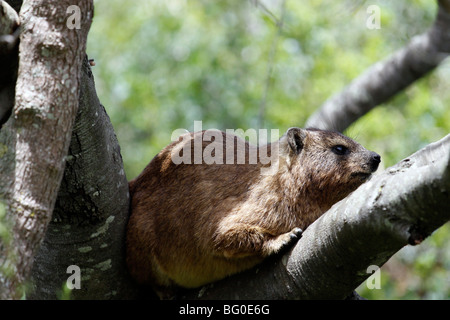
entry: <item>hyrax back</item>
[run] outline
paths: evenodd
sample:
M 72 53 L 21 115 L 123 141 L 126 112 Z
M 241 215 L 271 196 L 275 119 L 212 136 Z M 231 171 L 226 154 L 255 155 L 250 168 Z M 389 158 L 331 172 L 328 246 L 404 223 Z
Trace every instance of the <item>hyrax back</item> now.
M 378 167 L 380 156 L 367 150 L 351 139 L 339 133 L 312 129 L 290 128 L 278 142 L 260 147 L 255 147 L 235 136 L 216 131 L 212 133 L 207 131 L 186 134 L 162 150 L 150 163 L 138 177 L 130 182 L 131 214 L 127 232 L 127 263 L 130 273 L 139 283 L 151 285 L 162 296 L 173 287 L 193 288 L 212 282 L 254 266 L 268 256 L 275 253 L 300 236 L 300 229 L 304 229 L 335 203 L 345 197 L 365 181 Z

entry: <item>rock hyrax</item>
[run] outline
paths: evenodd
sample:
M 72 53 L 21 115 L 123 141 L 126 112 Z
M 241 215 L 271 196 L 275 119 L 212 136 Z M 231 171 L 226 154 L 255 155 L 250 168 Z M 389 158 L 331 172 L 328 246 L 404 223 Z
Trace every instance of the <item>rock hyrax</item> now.
M 206 131 L 185 134 L 162 150 L 150 163 L 139 176 L 129 183 L 131 199 L 131 215 L 127 231 L 127 263 L 130 273 L 138 283 L 151 285 L 160 297 L 168 297 L 176 287 L 192 288 L 198 287 L 252 267 L 259 263 L 266 257 L 278 252 L 300 236 L 301 232 L 335 203 L 348 195 L 370 177 L 380 164 L 380 156 L 374 152 L 369 151 L 353 140 L 339 133 L 314 129 L 291 128 L 277 141 L 268 145 L 256 147 L 235 136 L 221 132 L 215 138 L 214 142 L 222 141 L 221 148 L 214 146 L 211 137 L 205 139 Z M 198 152 L 215 157 L 216 163 L 206 160 L 198 162 Z M 263 155 L 270 155 L 271 163 L 263 160 Z M 179 162 L 180 157 L 190 161 Z

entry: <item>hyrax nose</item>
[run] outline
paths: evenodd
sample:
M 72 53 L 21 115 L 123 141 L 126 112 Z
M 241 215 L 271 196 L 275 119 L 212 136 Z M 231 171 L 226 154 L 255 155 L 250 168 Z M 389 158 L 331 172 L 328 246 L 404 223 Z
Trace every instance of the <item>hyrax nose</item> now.
M 380 162 L 381 162 L 381 156 L 378 154 L 374 152 L 371 152 L 370 155 L 370 164 L 371 170 L 372 172 L 376 171 L 378 167 Z

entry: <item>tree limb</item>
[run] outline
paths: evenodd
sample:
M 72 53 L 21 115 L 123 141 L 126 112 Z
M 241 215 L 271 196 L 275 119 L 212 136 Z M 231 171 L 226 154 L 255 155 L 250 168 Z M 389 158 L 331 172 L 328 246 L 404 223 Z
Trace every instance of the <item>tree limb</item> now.
M 349 196 L 336 204 L 327 212 L 306 229 L 302 237 L 293 249 L 282 256 L 273 257 L 256 268 L 193 291 L 188 292 L 183 299 L 343 299 L 368 277 L 367 268 L 371 265 L 381 266 L 395 253 L 407 244 L 417 244 L 450 219 L 450 134 L 444 138 L 424 148 L 373 178 L 355 191 Z
M 82 59 L 84 54 L 87 35 L 93 16 L 93 1 L 39 1 L 24 1 L 20 13 L 20 20 L 22 25 L 19 70 L 16 88 L 16 102 L 14 112 L 15 156 L 14 180 L 9 207 L 11 212 L 10 216 L 13 221 L 13 242 L 9 249 L 14 252 L 8 255 L 15 271 L 8 279 L 0 278 L 0 294 L 7 298 L 20 298 L 22 294 L 18 287 L 23 285 L 30 274 L 34 256 L 43 238 L 51 216 L 64 169 L 64 161 L 70 141 L 71 131 L 78 107 L 79 79 Z M 82 28 L 78 31 L 69 30 L 66 23 L 66 8 L 75 3 L 84 14 L 80 16 Z
M 74 126 L 66 167 L 54 211 L 52 220 L 49 224 L 45 238 L 36 257 L 32 273 L 33 283 L 33 292 L 27 297 L 33 299 L 57 299 L 70 274 L 66 269 L 73 264 L 80 267 L 81 281 L 79 290 L 72 290 L 71 299 L 130 299 L 136 296 L 137 291 L 125 268 L 125 230 L 128 219 L 129 205 L 128 184 L 124 171 L 118 142 L 106 111 L 100 103 L 96 93 L 94 79 L 86 56 L 84 61 L 81 78 L 80 106 Z
M 348 85 L 343 91 L 327 100 L 306 122 L 306 127 L 314 127 L 342 132 L 352 123 L 378 105 L 387 101 L 391 98 L 438 66 L 450 53 L 450 9 L 450 0 L 440 0 L 435 22 L 427 33 L 414 37 L 408 45 L 385 60 L 377 63 Z

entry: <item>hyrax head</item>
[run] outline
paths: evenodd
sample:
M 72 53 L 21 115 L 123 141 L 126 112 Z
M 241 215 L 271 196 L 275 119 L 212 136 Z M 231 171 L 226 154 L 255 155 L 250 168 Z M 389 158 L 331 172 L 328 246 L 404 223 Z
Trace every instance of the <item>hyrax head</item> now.
M 315 192 L 320 194 L 330 202 L 336 202 L 343 198 L 353 191 L 369 178 L 372 173 L 376 171 L 382 158 L 376 153 L 368 150 L 353 140 L 337 132 L 327 131 L 316 129 L 289 128 L 285 135 L 287 142 L 288 156 L 290 159 L 292 173 L 307 185 L 311 192 Z

